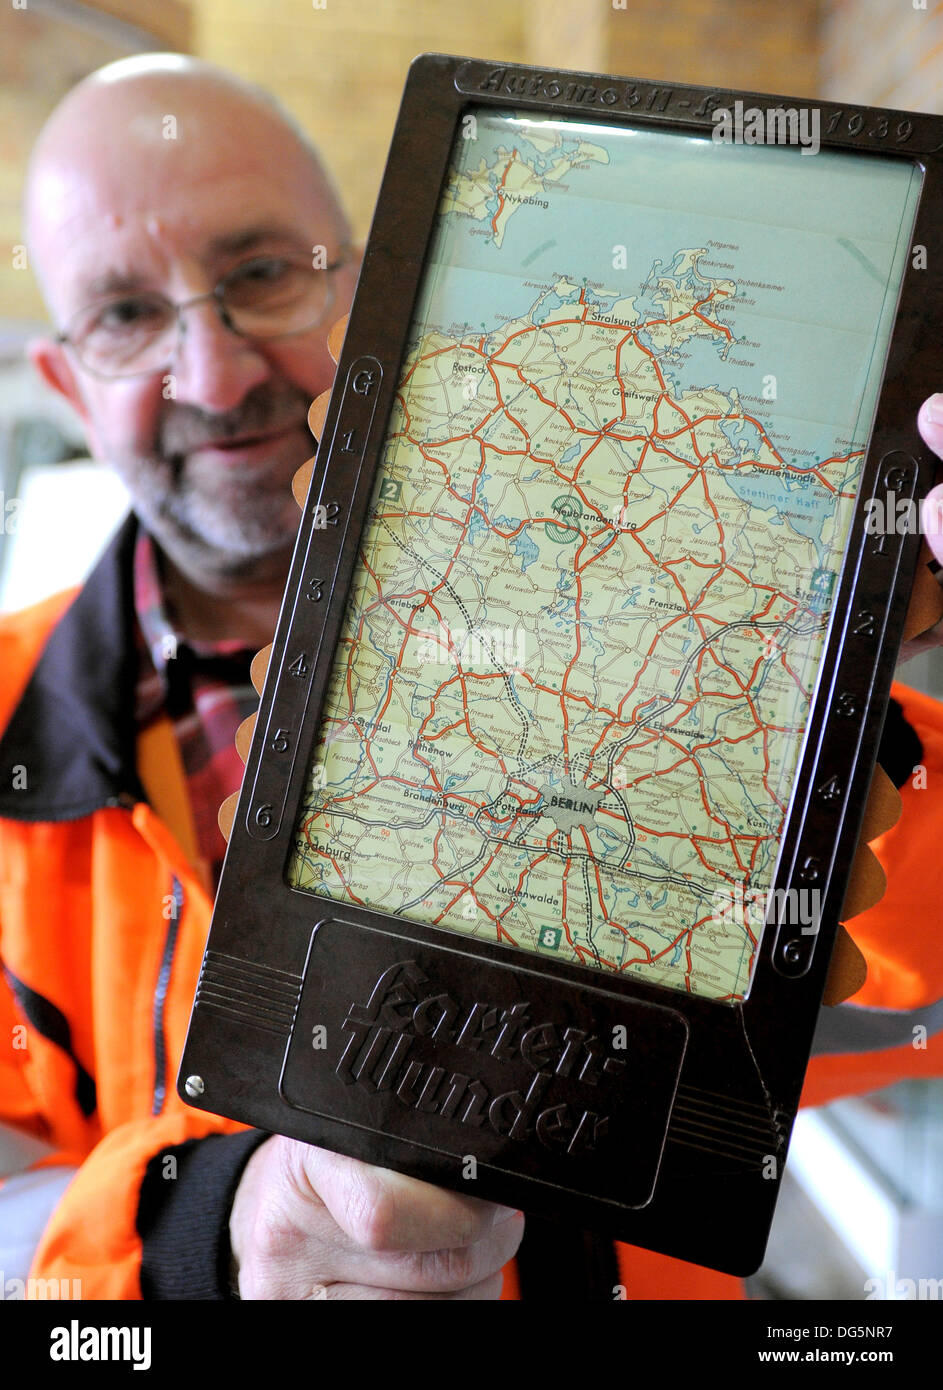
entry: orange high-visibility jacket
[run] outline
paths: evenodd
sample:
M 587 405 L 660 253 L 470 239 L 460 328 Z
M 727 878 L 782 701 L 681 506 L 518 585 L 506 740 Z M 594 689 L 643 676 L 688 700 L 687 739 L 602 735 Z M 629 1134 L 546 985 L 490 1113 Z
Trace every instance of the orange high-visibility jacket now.
M 132 515 L 119 531 L 85 585 L 0 621 L 0 999 L 0 1240 L 18 1211 L 33 1211 L 32 1277 L 80 1282 L 82 1298 L 218 1298 L 226 1296 L 227 1212 L 242 1167 L 264 1135 L 184 1106 L 174 1084 L 212 909 L 198 861 L 182 765 L 170 721 L 162 717 L 141 736 L 134 724 L 135 653 L 131 566 L 136 523 Z M 943 899 L 943 705 L 897 686 L 897 723 L 881 757 L 902 791 L 901 821 L 873 845 L 889 876 L 882 903 L 854 920 L 853 933 L 869 962 L 869 979 L 853 1003 L 823 1011 L 803 1098 L 812 1103 L 943 1070 L 943 952 L 938 948 Z M 624 1285 L 630 1298 L 739 1297 L 739 1280 L 621 1245 L 601 1277 Z M 558 1287 L 574 1288 L 579 1247 L 560 1233 Z M 517 1271 L 507 1268 L 504 1296 L 516 1297 Z M 908 776 L 916 763 L 926 776 Z

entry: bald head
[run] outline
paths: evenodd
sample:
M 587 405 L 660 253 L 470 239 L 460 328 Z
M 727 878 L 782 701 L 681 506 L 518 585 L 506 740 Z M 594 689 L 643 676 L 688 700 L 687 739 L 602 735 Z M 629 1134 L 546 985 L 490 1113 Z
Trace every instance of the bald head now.
M 312 244 L 348 241 L 350 228 L 333 185 L 316 152 L 298 125 L 267 92 L 211 64 L 183 54 L 145 54 L 113 62 L 87 77 L 68 93 L 46 121 L 31 155 L 25 189 L 26 237 L 32 264 L 53 315 L 61 317 L 82 294 L 80 277 L 87 258 L 76 243 L 103 216 L 106 226 L 120 232 L 142 210 L 157 216 L 163 210 L 174 211 L 174 195 L 222 185 L 227 177 L 248 180 L 260 173 L 294 199 L 304 199 L 309 206 Z
M 207 63 L 181 55 L 159 54 L 119 61 L 89 76 L 68 94 L 49 118 L 34 148 L 26 188 L 27 238 L 33 266 L 60 334 L 31 344 L 31 358 L 49 384 L 66 396 L 81 417 L 92 454 L 116 467 L 128 487 L 136 510 L 174 564 L 197 583 L 253 581 L 283 573 L 299 520 L 288 484 L 315 444 L 306 422 L 309 402 L 330 386 L 334 371 L 326 331 L 350 305 L 359 262 L 340 201 L 312 146 L 267 94 Z M 243 315 L 247 297 L 268 292 L 269 319 Z M 232 293 L 238 311 L 223 303 Z

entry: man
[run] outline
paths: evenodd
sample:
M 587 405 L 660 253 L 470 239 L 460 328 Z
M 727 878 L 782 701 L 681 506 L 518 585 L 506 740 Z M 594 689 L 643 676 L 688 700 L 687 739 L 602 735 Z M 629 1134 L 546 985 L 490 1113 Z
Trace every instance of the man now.
M 0 1090 L 6 1181 L 0 1189 L 0 1226 L 18 1240 L 23 1272 L 80 1283 L 83 1298 L 316 1298 L 493 1298 L 511 1290 L 522 1215 L 283 1138 L 266 1136 L 184 1107 L 173 1087 L 223 851 L 214 812 L 242 775 L 231 745 L 236 726 L 255 706 L 247 660 L 272 637 L 297 523 L 289 480 L 314 449 L 305 425 L 307 405 L 332 382 L 324 334 L 348 306 L 357 274 L 345 216 L 312 151 L 264 96 L 200 62 L 164 54 L 114 64 L 79 85 L 50 117 L 31 161 L 27 198 L 29 244 L 59 335 L 32 346 L 33 363 L 80 413 L 92 451 L 120 471 L 135 509 L 79 595 L 58 596 L 1 626 L 0 779 Z M 591 1272 L 598 1297 L 628 1283 L 631 1296 L 734 1296 L 736 1281 L 620 1246 L 618 1250 L 531 1222 L 518 1269 L 532 1291 L 540 1275 L 585 1297 L 577 1266 Z M 875 1082 L 906 1072 L 897 1046 L 867 1079 Z M 939 997 L 939 981 L 920 978 L 913 1006 Z M 929 701 L 918 712 L 934 738 L 943 724 Z M 922 746 L 911 731 L 902 737 L 907 772 Z M 847 1085 L 847 1042 L 832 1049 Z M 942 429 L 927 439 L 943 453 Z
M 263 1136 L 250 1133 L 195 1146 L 190 1137 L 238 1127 L 189 1115 L 172 1088 L 223 844 L 215 819 L 219 803 L 239 782 L 232 735 L 257 700 L 248 680 L 248 660 L 273 634 L 298 520 L 290 478 L 314 450 L 305 419 L 311 400 L 332 384 L 326 330 L 348 307 L 358 271 L 345 215 L 312 151 L 266 98 L 203 64 L 170 55 L 112 64 L 70 93 L 41 132 L 28 179 L 27 212 L 30 252 L 63 340 L 34 344 L 32 361 L 79 412 L 92 450 L 123 476 L 145 531 L 131 524 L 68 612 L 60 598 L 8 631 L 4 674 L 5 765 L 24 769 L 3 814 L 15 817 L 2 844 L 3 874 L 29 876 L 28 900 L 4 902 L 0 1114 L 7 1125 L 7 1173 L 2 1229 L 17 1211 L 23 1255 L 46 1227 L 37 1269 L 82 1281 L 82 1296 L 188 1296 L 217 1296 L 229 1204 L 242 1166 Z M 232 1237 L 244 1296 L 308 1297 L 319 1280 L 358 1298 L 386 1287 L 400 1297 L 494 1297 L 522 1233 L 521 1215 L 300 1145 L 272 1139 L 263 1143 L 237 1204 Z M 183 759 L 192 823 L 172 804 L 167 709 Z M 153 357 L 135 357 L 127 345 L 129 322 L 148 343 L 162 314 L 169 322 Z M 298 1268 L 287 1232 L 305 1228 L 305 1267 Z M 39 1136 L 55 1146 L 36 1169 Z M 154 295 L 190 305 L 169 314 Z M 50 832 L 37 858 L 36 819 Z M 63 1200 L 64 1179 L 77 1167 L 78 1176 Z M 147 1168 L 158 1152 L 174 1162 Z M 136 621 L 140 652 L 128 639 Z

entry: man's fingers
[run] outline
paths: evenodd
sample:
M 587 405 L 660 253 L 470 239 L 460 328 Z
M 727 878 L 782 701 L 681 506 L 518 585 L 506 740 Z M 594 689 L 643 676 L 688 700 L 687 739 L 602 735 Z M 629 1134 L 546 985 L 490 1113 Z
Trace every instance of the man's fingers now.
M 930 490 L 921 505 L 921 526 L 931 550 L 939 563 L 943 565 L 943 483 Z M 939 458 L 943 459 L 943 393 L 936 393 L 923 403 L 918 414 L 918 429 L 925 443 Z
M 281 1136 L 272 1136 L 252 1154 L 237 1190 L 230 1221 L 231 1246 L 238 1265 L 241 1297 L 252 1299 L 380 1298 L 410 1296 L 492 1298 L 500 1295 L 500 1271 L 515 1254 L 523 1234 L 523 1214 L 461 1193 L 450 1193 L 429 1184 Z
M 431 1251 L 371 1251 L 355 1248 L 346 1251 L 343 1257 L 343 1277 L 375 1288 L 434 1294 L 454 1292 L 478 1285 L 496 1276 L 516 1253 L 524 1230 L 524 1219 L 522 1213 L 516 1213 L 473 1244 L 462 1247 L 448 1247 Z
M 450 1192 L 419 1180 L 311 1146 L 298 1145 L 301 1176 L 355 1246 L 370 1251 L 405 1251 L 434 1252 L 471 1246 L 486 1237 L 498 1223 L 514 1215 L 513 1209 L 500 1207 L 471 1196 Z
M 943 484 L 939 484 L 930 490 L 921 504 L 921 528 L 926 536 L 927 542 L 937 562 L 943 565 Z
M 308 1185 L 314 1223 L 332 1220 L 335 1239 L 329 1243 L 321 1237 L 323 1279 L 375 1291 L 371 1294 L 327 1293 L 326 1297 L 386 1297 L 391 1289 L 399 1295 L 460 1296 L 464 1290 L 479 1290 L 472 1296 L 484 1298 L 505 1264 L 515 1255 L 523 1233 L 523 1214 L 464 1194 L 449 1192 L 424 1182 L 341 1155 L 301 1145 L 296 1150 L 300 1166 L 296 1182 Z
M 943 393 L 936 393 L 923 402 L 918 413 L 917 423 L 920 434 L 930 449 L 943 459 Z

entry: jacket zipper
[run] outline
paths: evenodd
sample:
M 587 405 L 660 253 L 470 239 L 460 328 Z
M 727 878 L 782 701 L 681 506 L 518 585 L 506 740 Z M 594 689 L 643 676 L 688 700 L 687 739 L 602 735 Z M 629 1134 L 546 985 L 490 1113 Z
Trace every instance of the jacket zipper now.
M 182 884 L 176 875 L 172 875 L 172 889 L 173 909 L 168 925 L 155 990 L 152 1016 L 155 1066 L 152 1114 L 157 1116 L 162 1110 L 166 1099 L 167 1077 L 166 1041 L 164 1031 L 164 1017 L 165 1003 L 184 901 Z

